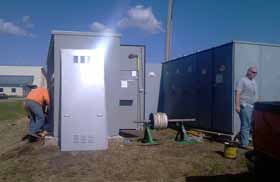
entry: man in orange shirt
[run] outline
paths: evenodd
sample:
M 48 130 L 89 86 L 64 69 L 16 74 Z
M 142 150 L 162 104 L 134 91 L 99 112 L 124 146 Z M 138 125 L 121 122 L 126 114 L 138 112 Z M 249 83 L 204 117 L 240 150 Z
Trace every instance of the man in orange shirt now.
M 31 137 L 39 138 L 38 132 L 39 133 L 43 127 L 45 123 L 45 117 L 42 106 L 43 107 L 45 105 L 49 105 L 49 97 L 48 90 L 44 88 L 38 87 L 38 89 L 37 86 L 31 90 L 28 94 L 26 98 L 25 104 L 25 108 L 28 114 L 30 120 L 29 124 L 29 128 L 28 135 L 33 136 Z

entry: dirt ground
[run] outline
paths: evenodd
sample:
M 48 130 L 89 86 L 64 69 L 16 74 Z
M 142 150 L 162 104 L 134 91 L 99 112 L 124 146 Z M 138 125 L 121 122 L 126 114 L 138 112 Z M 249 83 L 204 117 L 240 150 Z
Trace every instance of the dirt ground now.
M 83 182 L 93 181 L 102 182 L 109 182 L 113 181 L 120 182 L 144 182 L 148 181 L 165 182 L 176 182 L 217 181 L 253 181 L 253 177 L 248 172 L 244 155 L 246 151 L 242 150 L 238 150 L 238 156 L 236 160 L 226 159 L 222 156 L 224 146 L 220 143 L 205 139 L 202 143 L 196 144 L 177 144 L 174 140 L 176 132 L 170 129 L 159 131 L 153 131 L 153 135 L 160 140 L 160 145 L 148 146 L 143 146 L 138 140 L 139 138 L 130 139 L 130 142 L 124 142 L 121 140 L 110 140 L 109 149 L 105 151 L 85 152 L 60 152 L 56 146 L 46 146 L 40 143 L 24 144 L 20 143 L 20 139 L 26 133 L 27 120 L 23 118 L 15 121 L 0 121 L 0 182 L 17 182 L 21 181 L 28 182 L 72 182 L 76 181 Z

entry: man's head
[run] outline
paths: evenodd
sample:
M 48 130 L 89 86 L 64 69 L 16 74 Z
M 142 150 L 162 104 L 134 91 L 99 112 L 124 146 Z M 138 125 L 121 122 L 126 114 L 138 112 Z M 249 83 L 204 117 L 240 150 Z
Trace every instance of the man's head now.
M 39 87 L 35 84 L 31 84 L 33 85 L 27 85 L 27 86 L 30 90 L 38 88 Z
M 251 80 L 255 78 L 257 74 L 257 68 L 254 66 L 252 66 L 248 68 L 246 76 Z

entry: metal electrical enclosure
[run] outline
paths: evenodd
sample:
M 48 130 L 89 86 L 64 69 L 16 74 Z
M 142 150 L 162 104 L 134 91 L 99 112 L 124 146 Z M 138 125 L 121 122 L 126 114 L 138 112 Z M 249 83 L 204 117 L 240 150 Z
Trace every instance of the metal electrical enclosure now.
M 97 128 L 103 131 L 103 127 L 106 127 L 107 136 L 114 136 L 119 134 L 119 130 L 128 128 L 137 129 L 137 127 L 134 123 L 138 117 L 144 118 L 145 93 L 144 95 L 145 46 L 131 45 L 120 45 L 120 36 L 116 34 L 108 33 L 76 32 L 62 31 L 53 31 L 50 42 L 47 63 L 47 67 L 48 87 L 51 101 L 49 113 L 49 119 L 54 136 L 58 137 L 60 146 L 63 148 L 63 136 L 70 136 L 66 132 L 72 132 L 73 137 L 68 139 L 73 145 L 79 142 L 85 142 L 85 136 L 89 136 L 88 141 L 95 137 L 92 135 Z M 104 51 L 104 75 L 105 97 L 105 102 L 106 114 L 98 110 L 104 108 L 102 98 L 101 92 L 95 92 L 93 87 L 87 88 L 82 87 L 82 82 L 89 83 L 95 79 L 95 72 L 100 71 L 95 65 L 90 66 L 86 66 L 88 57 L 93 62 L 97 59 L 86 54 L 76 59 L 74 53 L 81 52 L 100 50 Z M 81 128 L 80 133 L 81 137 L 77 137 L 75 133 L 71 129 L 83 127 L 91 126 L 93 117 L 103 123 L 94 129 L 89 127 L 87 131 L 83 134 Z M 83 68 L 78 73 L 70 70 L 75 68 L 69 67 L 68 62 L 63 60 L 65 51 L 74 58 L 70 61 L 72 66 Z M 141 69 L 137 70 L 137 63 L 136 59 L 129 59 L 129 54 L 137 55 Z M 75 115 L 75 122 L 79 123 L 78 127 L 73 122 L 66 125 L 64 121 L 74 116 Z M 64 150 L 84 150 L 79 146 L 73 147 Z M 71 107 L 71 113 L 63 111 L 64 106 Z M 65 84 L 65 80 L 72 78 L 78 82 L 69 82 Z M 81 65 L 76 63 L 77 59 L 81 61 Z M 137 83 L 139 83 L 139 89 L 137 92 Z M 63 94 L 68 96 L 65 100 Z M 81 110 L 87 112 L 82 114 Z M 82 117 L 89 115 L 88 117 Z
M 147 63 L 145 67 L 145 91 L 145 119 L 148 120 L 149 118 L 149 114 L 152 113 L 156 113 L 158 108 L 159 94 L 160 85 L 161 73 L 161 69 L 162 65 L 159 63 Z
M 144 76 L 145 66 L 145 46 L 125 45 L 121 45 L 120 50 L 120 83 L 119 81 L 120 86 L 119 109 L 119 113 L 115 118 L 120 121 L 120 129 L 139 129 L 135 121 L 139 120 L 140 121 L 144 119 L 144 105 L 145 107 L 144 98 L 144 92 L 145 86 L 144 82 L 145 74 Z M 129 58 L 130 55 L 135 55 L 138 57 L 133 58 Z
M 108 145 L 107 138 L 107 130 L 105 93 L 104 72 L 104 52 L 98 48 L 95 49 L 81 50 L 61 49 L 61 110 L 60 114 L 61 122 L 61 151 L 86 150 L 98 150 L 107 149 Z
M 238 116 L 234 109 L 234 92 L 237 81 L 246 74 L 247 69 L 253 65 L 257 67 L 258 73 L 256 79 L 258 86 L 258 91 L 262 101 L 280 101 L 280 83 L 279 85 L 280 73 L 279 69 L 280 65 L 279 59 L 280 57 L 280 45 L 244 42 L 238 41 L 233 42 L 216 47 L 187 56 L 182 57 L 163 63 L 159 107 L 159 112 L 166 112 L 170 118 L 184 118 L 195 117 L 199 121 L 188 125 L 198 128 L 211 131 L 234 135 L 238 133 L 240 128 L 240 121 Z

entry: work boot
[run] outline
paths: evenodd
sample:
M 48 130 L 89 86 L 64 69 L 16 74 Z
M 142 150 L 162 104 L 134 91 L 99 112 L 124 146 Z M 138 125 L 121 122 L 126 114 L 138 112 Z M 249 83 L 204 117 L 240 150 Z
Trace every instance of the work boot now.
M 42 138 L 44 138 L 47 134 L 48 136 L 48 132 L 44 130 L 43 131 L 37 132 L 37 135 Z
M 40 136 L 39 136 L 36 134 L 28 134 L 28 139 L 30 143 L 36 142 L 40 140 Z
M 21 140 L 23 141 L 29 138 L 29 135 L 27 134 L 23 136 Z
M 253 146 L 248 146 L 250 145 L 246 146 L 243 146 L 239 145 L 239 148 L 246 150 L 254 150 Z

